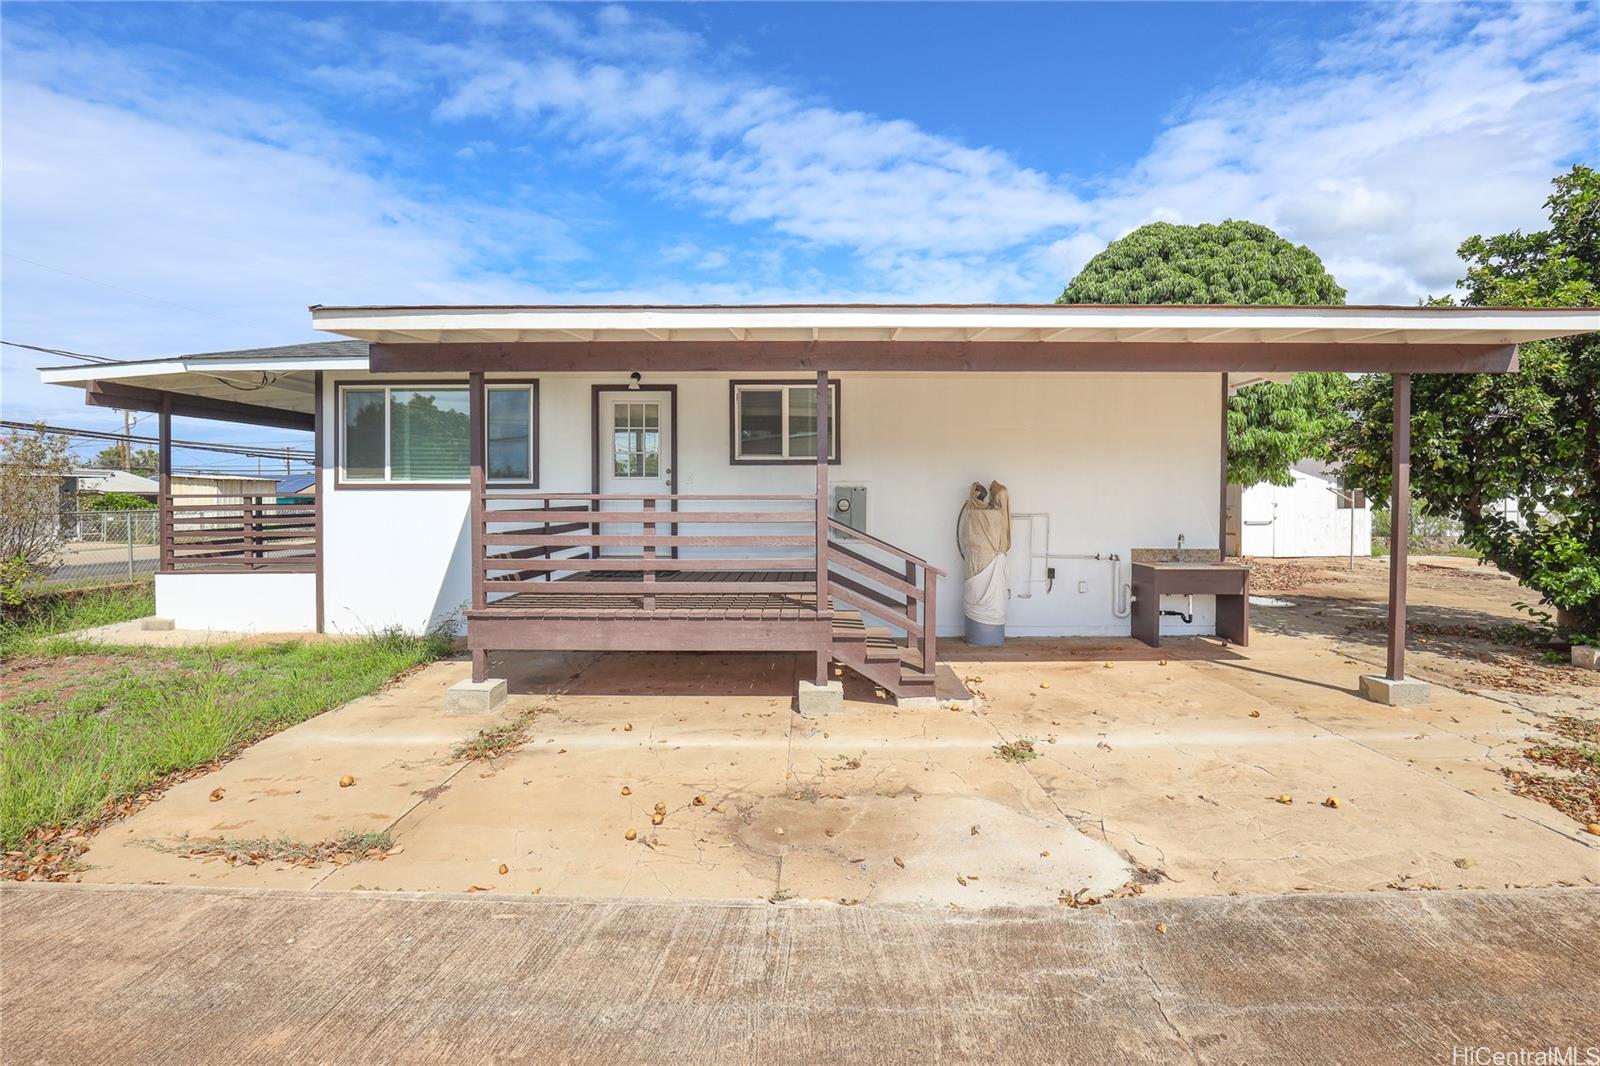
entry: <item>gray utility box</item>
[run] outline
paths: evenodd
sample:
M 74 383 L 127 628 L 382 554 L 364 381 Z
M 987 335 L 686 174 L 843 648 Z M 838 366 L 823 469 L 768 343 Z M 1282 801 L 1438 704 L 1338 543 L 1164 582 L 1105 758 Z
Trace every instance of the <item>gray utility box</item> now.
M 831 517 L 835 520 L 858 532 L 866 532 L 866 511 L 867 487 L 860 485 L 834 485 L 832 489 Z

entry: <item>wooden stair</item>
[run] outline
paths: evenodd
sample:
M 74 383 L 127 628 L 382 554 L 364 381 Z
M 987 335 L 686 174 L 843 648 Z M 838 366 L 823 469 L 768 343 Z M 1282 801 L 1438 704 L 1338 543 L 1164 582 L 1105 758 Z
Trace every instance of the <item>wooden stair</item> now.
M 907 661 L 909 649 L 896 642 L 886 628 L 868 627 L 858 611 L 836 610 L 833 615 L 832 634 L 832 659 L 866 678 L 896 698 L 932 697 L 935 693 L 934 674 L 921 672 L 919 664 Z

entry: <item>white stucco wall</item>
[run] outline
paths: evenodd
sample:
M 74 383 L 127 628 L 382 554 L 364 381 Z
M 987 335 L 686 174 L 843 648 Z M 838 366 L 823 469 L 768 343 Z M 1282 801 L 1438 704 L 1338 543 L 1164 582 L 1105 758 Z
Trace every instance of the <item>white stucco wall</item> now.
M 1351 524 L 1354 520 L 1354 551 L 1357 556 L 1371 555 L 1371 512 L 1369 507 L 1339 509 L 1331 481 L 1294 469 L 1292 486 L 1275 486 L 1264 482 L 1243 491 L 1241 509 L 1241 555 L 1261 557 L 1310 557 L 1347 556 L 1351 550 Z
M 314 632 L 316 627 L 315 574 L 282 574 L 258 573 L 228 574 L 174 573 L 155 576 L 156 617 L 172 619 L 177 629 L 271 633 Z
M 931 560 L 952 575 L 939 591 L 939 631 L 961 631 L 961 563 L 953 540 L 956 517 L 971 481 L 1000 479 L 1009 486 L 1014 511 L 1050 515 L 1051 544 L 1044 546 L 1042 521 L 1028 521 L 1036 552 L 1122 555 L 1118 570 L 1102 560 L 1020 560 L 1013 571 L 1035 579 L 1015 589 L 1007 628 L 1016 635 L 1127 634 L 1128 622 L 1111 613 L 1114 583 L 1128 580 L 1128 555 L 1134 547 L 1171 547 L 1182 532 L 1187 548 L 1217 547 L 1219 397 L 1215 375 L 841 374 L 843 462 L 831 468 L 831 482 L 868 486 L 868 532 Z M 328 375 L 324 400 L 331 428 L 324 441 L 326 609 L 329 631 L 362 631 L 392 624 L 420 630 L 461 607 L 469 597 L 467 490 L 338 489 L 332 467 L 337 381 L 372 380 L 363 375 Z M 815 468 L 729 465 L 729 378 L 786 378 L 792 375 L 651 374 L 646 385 L 678 385 L 679 492 L 810 492 Z M 626 375 L 591 376 L 540 374 L 540 466 L 544 490 L 590 491 L 592 385 L 626 386 Z M 1210 598 L 1197 598 L 1194 625 L 1164 619 L 1166 633 L 1211 632 L 1215 613 Z M 1056 568 L 1053 592 L 1044 591 L 1045 565 Z

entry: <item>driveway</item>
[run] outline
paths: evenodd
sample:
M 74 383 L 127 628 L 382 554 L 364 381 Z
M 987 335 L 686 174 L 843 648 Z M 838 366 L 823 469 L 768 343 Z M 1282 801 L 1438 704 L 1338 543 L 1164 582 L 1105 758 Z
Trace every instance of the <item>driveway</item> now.
M 927 1063 L 1439 1063 L 1537 1060 L 1453 1057 L 1576 1048 L 1580 1057 L 1599 1044 L 1600 892 L 1593 890 L 1114 900 L 1090 909 L 996 908 L 978 914 L 931 908 L 544 900 L 461 896 L 12 885 L 0 889 L 6 979 L 0 991 L 0 1060 L 45 1063 L 202 1062 Z
M 1600 839 L 1554 808 L 1508 792 L 1500 767 L 1516 765 L 1539 714 L 1501 701 L 1438 688 L 1428 706 L 1400 711 L 1361 700 L 1352 689 L 1362 665 L 1327 638 L 1260 632 L 1245 651 L 1201 639 L 1173 640 L 1158 652 L 1128 640 L 1016 641 L 999 650 L 940 648 L 982 700 L 977 710 L 898 710 L 851 682 L 844 716 L 808 720 L 791 712 L 796 660 L 728 655 L 513 656 L 500 663 L 518 695 L 494 715 L 466 719 L 443 714 L 443 691 L 466 674 L 466 663 L 438 663 L 396 686 L 264 740 L 215 772 L 176 786 L 146 809 L 100 832 L 85 856 L 87 882 L 471 892 L 494 895 L 817 900 L 977 908 L 1066 903 L 1116 893 L 1155 896 L 1586 885 L 1600 884 Z M 271 841 L 313 845 L 352 832 L 387 833 L 394 847 L 363 852 L 345 864 L 278 858 Z M 465 738 L 527 714 L 527 742 L 493 761 L 465 761 L 452 754 Z M 234 862 L 210 845 L 224 839 Z

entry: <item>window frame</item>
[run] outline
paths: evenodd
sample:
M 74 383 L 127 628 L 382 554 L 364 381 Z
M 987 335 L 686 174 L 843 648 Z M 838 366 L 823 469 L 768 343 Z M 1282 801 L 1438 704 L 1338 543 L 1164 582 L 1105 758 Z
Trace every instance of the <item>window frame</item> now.
M 334 490 L 377 490 L 386 491 L 471 489 L 471 473 L 464 479 L 422 481 L 394 480 L 392 474 L 392 391 L 451 389 L 469 392 L 470 410 L 470 383 L 457 379 L 379 379 L 335 381 L 334 410 Z M 517 378 L 486 381 L 482 432 L 486 482 L 489 487 L 538 489 L 540 469 L 539 425 L 540 421 L 540 380 Z M 487 393 L 496 389 L 526 389 L 529 394 L 529 426 L 530 478 L 526 480 L 487 479 L 489 426 Z M 347 454 L 345 407 L 346 392 L 382 392 L 384 396 L 384 473 L 382 478 L 349 478 L 344 461 Z
M 789 390 L 796 387 L 816 389 L 816 379 L 736 379 L 729 382 L 729 464 L 737 466 L 817 466 L 817 456 L 803 456 L 741 455 L 740 450 L 740 426 L 741 394 L 745 391 L 772 391 L 781 389 L 782 397 L 781 412 L 783 449 L 788 452 L 790 439 Z M 827 465 L 836 466 L 842 462 L 843 443 L 842 422 L 842 384 L 839 379 L 830 377 L 830 455 Z

